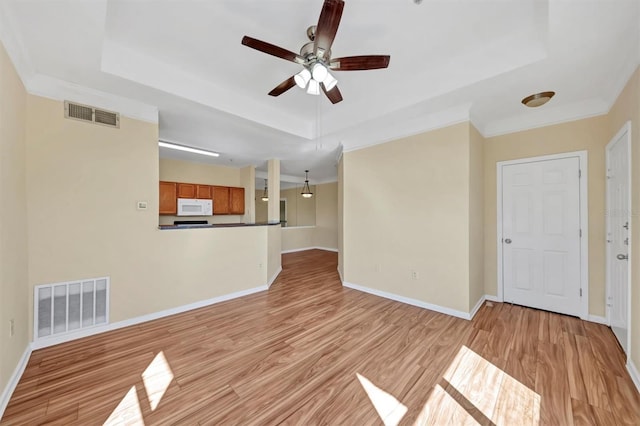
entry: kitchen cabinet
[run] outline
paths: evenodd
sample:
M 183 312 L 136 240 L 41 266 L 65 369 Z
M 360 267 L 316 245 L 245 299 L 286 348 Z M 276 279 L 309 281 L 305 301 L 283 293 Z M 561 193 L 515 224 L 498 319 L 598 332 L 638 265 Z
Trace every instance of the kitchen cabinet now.
M 178 183 L 178 198 L 184 198 L 195 199 L 196 197 L 197 184 L 188 183 Z
M 177 184 L 173 182 L 167 182 L 159 181 L 159 214 L 173 215 L 177 214 Z
M 202 185 L 198 184 L 196 187 L 196 197 L 194 198 L 201 199 L 211 199 L 213 198 L 212 193 L 212 187 L 209 185 Z
M 213 198 L 213 211 L 214 215 L 222 214 L 222 215 L 230 213 L 230 194 L 229 187 L 219 186 L 212 186 Z
M 244 215 L 245 209 L 244 188 L 234 187 L 230 187 L 230 209 L 229 213 L 237 215 Z

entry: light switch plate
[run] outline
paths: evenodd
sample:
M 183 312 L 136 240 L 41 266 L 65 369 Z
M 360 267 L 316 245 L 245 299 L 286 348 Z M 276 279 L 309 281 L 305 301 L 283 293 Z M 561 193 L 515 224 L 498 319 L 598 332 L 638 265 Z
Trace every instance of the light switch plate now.
M 147 208 L 147 202 L 145 201 L 138 201 L 137 204 L 137 209 L 140 210 L 146 210 Z

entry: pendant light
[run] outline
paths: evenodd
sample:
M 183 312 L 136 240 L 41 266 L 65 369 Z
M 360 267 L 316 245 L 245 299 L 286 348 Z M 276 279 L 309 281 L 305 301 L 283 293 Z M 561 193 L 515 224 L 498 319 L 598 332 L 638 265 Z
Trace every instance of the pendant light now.
M 306 198 L 310 198 L 314 195 L 313 194 L 310 189 L 309 185 L 308 176 L 308 170 L 305 170 L 305 182 L 301 193 L 302 197 Z
M 264 190 L 262 195 L 261 200 L 266 202 L 267 201 L 269 200 L 268 196 L 267 179 L 265 179 L 265 183 Z

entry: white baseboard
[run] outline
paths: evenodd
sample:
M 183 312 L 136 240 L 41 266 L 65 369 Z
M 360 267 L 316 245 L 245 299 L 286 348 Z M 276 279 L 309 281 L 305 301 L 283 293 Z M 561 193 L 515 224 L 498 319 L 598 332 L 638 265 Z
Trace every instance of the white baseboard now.
M 343 286 L 356 290 L 364 292 L 392 300 L 419 307 L 441 313 L 468 320 L 472 319 L 469 313 L 445 307 L 398 295 L 379 290 L 366 287 L 343 281 Z
M 282 271 L 282 267 L 280 266 L 276 272 L 270 279 L 267 284 L 267 289 L 270 288 L 273 283 L 277 278 Z
M 640 392 L 640 375 L 635 365 L 631 359 L 628 359 L 626 366 L 631 378 L 635 385 L 637 390 Z
M 99 326 L 85 329 L 75 333 L 62 336 L 54 336 L 42 339 L 32 342 L 31 349 L 35 350 L 82 338 L 134 325 L 200 308 L 248 295 L 259 292 L 268 290 L 268 285 L 261 286 L 248 289 L 181 306 L 113 323 L 103 326 Z
M 480 298 L 469 314 L 469 320 L 473 319 L 473 318 L 477 313 L 484 303 L 486 299 L 486 295 L 484 295 L 480 297 Z
M 503 302 L 497 296 L 491 295 L 485 295 L 484 298 L 486 301 L 490 301 L 498 303 Z
M 588 321 L 601 324 L 608 325 L 610 325 L 609 324 L 606 317 L 599 316 L 595 315 L 589 315 L 587 319 Z
M 313 247 L 308 247 L 293 249 L 281 251 L 281 254 L 293 253 L 296 252 L 312 250 L 316 249 L 321 250 L 334 252 L 338 252 L 338 249 L 334 248 L 330 248 L 315 246 L 311 246 Z
M 28 345 L 19 361 L 16 367 L 0 397 L 0 419 L 1 419 L 12 395 L 28 363 L 32 350 L 31 345 Z
M 313 249 L 317 249 L 326 251 L 335 252 L 337 253 L 339 250 L 336 248 L 332 248 L 316 246 L 317 247 L 313 247 Z

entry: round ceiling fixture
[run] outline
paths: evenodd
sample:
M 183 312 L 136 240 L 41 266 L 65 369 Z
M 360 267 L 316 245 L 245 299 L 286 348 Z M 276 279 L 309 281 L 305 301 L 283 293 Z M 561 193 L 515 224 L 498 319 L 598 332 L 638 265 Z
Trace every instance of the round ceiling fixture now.
M 537 93 L 526 97 L 521 101 L 525 106 L 530 107 L 538 107 L 543 105 L 547 103 L 556 93 L 552 91 L 547 91 L 545 92 Z

